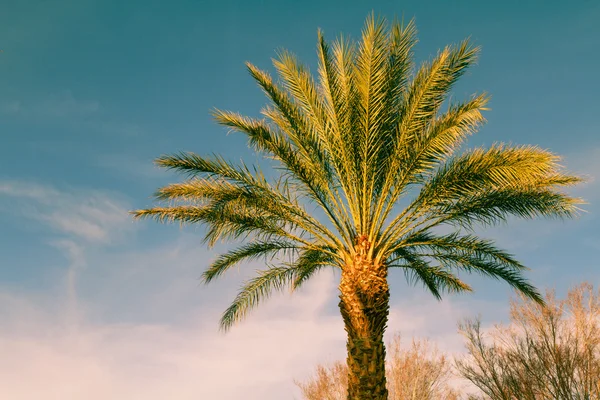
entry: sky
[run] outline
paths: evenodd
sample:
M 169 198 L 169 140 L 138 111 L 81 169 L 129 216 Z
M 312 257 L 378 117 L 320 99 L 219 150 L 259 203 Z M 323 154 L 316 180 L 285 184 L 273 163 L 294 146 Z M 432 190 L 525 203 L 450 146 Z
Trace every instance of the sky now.
M 301 1 L 55 1 L 3 0 L 0 4 L 0 322 L 0 397 L 16 400 L 51 399 L 301 399 L 293 380 L 309 377 L 317 363 L 329 363 L 345 357 L 345 336 L 337 308 L 337 275 L 325 270 L 299 292 L 275 295 L 227 334 L 218 331 L 219 318 L 242 284 L 261 264 L 248 264 L 205 287 L 198 279 L 204 269 L 227 245 L 206 249 L 201 243 L 202 228 L 160 225 L 150 221 L 133 221 L 127 211 L 152 205 L 151 194 L 159 187 L 180 178 L 153 166 L 154 157 L 180 151 L 221 154 L 232 160 L 256 161 L 241 135 L 230 134 L 211 119 L 209 112 L 215 107 L 255 116 L 266 101 L 244 68 L 246 60 L 268 70 L 277 49 L 287 48 L 315 70 L 317 28 L 330 40 L 343 33 L 356 38 L 368 13 L 416 20 L 420 40 L 416 52 L 417 62 L 425 61 L 444 46 L 469 37 L 483 49 L 478 63 L 454 89 L 452 98 L 461 99 L 486 90 L 492 97 L 486 125 L 469 142 L 470 147 L 496 143 L 535 144 L 563 155 L 565 167 L 590 179 L 571 191 L 588 202 L 579 218 L 568 221 L 512 221 L 504 226 L 477 231 L 484 237 L 494 239 L 532 269 L 526 276 L 541 289 L 553 288 L 561 295 L 578 282 L 600 282 L 598 213 L 600 213 L 600 127 L 598 108 L 600 48 L 600 3 L 591 0 L 563 1 Z M 431 338 L 443 351 L 460 353 L 464 348 L 456 327 L 460 319 L 481 316 L 485 326 L 506 320 L 511 290 L 499 282 L 473 277 L 466 280 L 477 289 L 473 294 L 450 296 L 438 303 L 420 287 L 407 286 L 402 274 L 391 274 L 392 303 L 388 334 Z

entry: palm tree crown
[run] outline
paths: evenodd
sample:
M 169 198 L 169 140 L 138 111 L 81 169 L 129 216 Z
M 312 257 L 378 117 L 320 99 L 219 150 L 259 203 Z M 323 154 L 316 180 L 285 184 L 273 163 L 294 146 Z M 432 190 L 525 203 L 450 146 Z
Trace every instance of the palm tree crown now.
M 342 38 L 330 44 L 318 33 L 318 75 L 316 79 L 287 51 L 280 52 L 274 63 L 279 81 L 248 62 L 247 68 L 269 100 L 260 120 L 217 109 L 213 114 L 219 123 L 246 135 L 252 148 L 275 160 L 282 173 L 277 180 L 267 179 L 259 168 L 233 164 L 218 156 L 206 157 L 188 153 L 158 157 L 158 165 L 185 173 L 190 179 L 158 189 L 156 199 L 167 204 L 134 212 L 136 217 L 152 217 L 162 222 L 202 223 L 207 227 L 205 238 L 209 246 L 220 240 L 242 240 L 244 244 L 218 257 L 202 275 L 208 283 L 242 261 L 264 257 L 268 267 L 247 282 L 221 319 L 222 328 L 227 329 L 273 291 L 287 287 L 298 288 L 321 268 L 341 269 L 340 307 L 349 337 L 349 364 L 355 361 L 354 380 L 350 380 L 349 398 L 359 398 L 367 378 L 359 370 L 361 349 L 375 348 L 387 322 L 388 304 L 387 269 L 402 268 L 411 282 L 420 282 L 439 299 L 443 292 L 468 292 L 472 288 L 456 275 L 459 271 L 474 272 L 501 279 L 531 299 L 542 302 L 539 292 L 521 275 L 526 268 L 511 255 L 468 231 L 476 224 L 492 225 L 511 217 L 572 217 L 580 201 L 559 190 L 581 180 L 561 170 L 558 156 L 534 146 L 510 146 L 498 144 L 454 154 L 466 138 L 480 127 L 488 97 L 485 93 L 443 107 L 453 85 L 475 61 L 479 50 L 468 41 L 442 49 L 432 60 L 415 69 L 412 55 L 417 33 L 413 21 L 405 25 L 369 17 L 358 42 Z M 436 228 L 442 225 L 455 226 L 455 233 L 441 235 Z M 380 377 L 373 387 L 379 387 L 380 398 L 387 396 Z M 318 217 L 309 211 L 315 204 L 321 211 Z M 408 205 L 400 210 L 399 200 L 406 198 Z M 379 359 L 386 354 L 380 345 Z

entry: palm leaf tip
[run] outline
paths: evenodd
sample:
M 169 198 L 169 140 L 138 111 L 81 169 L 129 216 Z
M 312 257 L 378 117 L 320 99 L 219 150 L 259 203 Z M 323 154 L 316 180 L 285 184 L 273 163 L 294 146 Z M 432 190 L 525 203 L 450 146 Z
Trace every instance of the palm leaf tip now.
M 156 213 L 151 209 L 137 209 L 139 210 L 134 210 L 127 212 L 131 215 L 132 215 L 134 219 L 142 219 L 150 217 Z
M 185 154 L 184 152 L 180 152 L 175 155 L 162 155 L 158 157 L 154 160 L 154 164 L 157 166 L 167 168 L 171 168 L 176 160 L 180 160 Z

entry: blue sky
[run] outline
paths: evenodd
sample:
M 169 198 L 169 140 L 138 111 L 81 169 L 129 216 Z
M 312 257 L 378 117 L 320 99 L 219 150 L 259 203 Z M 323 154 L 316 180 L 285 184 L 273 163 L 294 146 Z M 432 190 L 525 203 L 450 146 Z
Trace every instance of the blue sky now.
M 233 160 L 254 161 L 243 138 L 213 124 L 208 112 L 214 107 L 255 115 L 266 101 L 243 67 L 246 60 L 267 69 L 277 48 L 289 48 L 310 66 L 315 64 L 317 27 L 330 39 L 343 32 L 357 38 L 366 15 L 372 10 L 387 17 L 415 18 L 419 30 L 418 61 L 426 60 L 440 48 L 469 36 L 483 49 L 479 62 L 454 89 L 453 98 L 464 98 L 475 92 L 488 91 L 492 96 L 487 123 L 468 145 L 487 145 L 499 141 L 521 144 L 535 144 L 563 155 L 565 166 L 592 179 L 573 191 L 589 202 L 580 218 L 572 221 L 519 221 L 480 233 L 495 239 L 533 269 L 528 276 L 541 288 L 556 288 L 560 294 L 579 281 L 600 281 L 598 213 L 600 163 L 599 80 L 596 70 L 600 60 L 600 5 L 593 1 L 562 2 L 556 1 L 449 2 L 221 1 L 15 1 L 0 4 L 0 136 L 0 330 L 0 392 L 10 399 L 39 399 L 42 388 L 49 398 L 148 398 L 291 399 L 295 394 L 292 378 L 304 378 L 316 364 L 344 357 L 344 332 L 336 310 L 335 276 L 325 272 L 298 294 L 276 296 L 226 336 L 218 332 L 218 318 L 245 277 L 260 265 L 249 265 L 208 287 L 199 286 L 197 277 L 223 246 L 208 250 L 201 246 L 199 229 L 132 221 L 126 211 L 150 205 L 153 190 L 178 178 L 151 165 L 156 156 L 183 150 L 203 154 L 220 153 Z M 389 332 L 432 337 L 444 350 L 461 351 L 455 323 L 462 317 L 481 314 L 486 324 L 506 319 L 510 291 L 501 284 L 472 277 L 477 293 L 436 302 L 417 288 L 406 287 L 401 274 L 392 275 L 393 303 Z

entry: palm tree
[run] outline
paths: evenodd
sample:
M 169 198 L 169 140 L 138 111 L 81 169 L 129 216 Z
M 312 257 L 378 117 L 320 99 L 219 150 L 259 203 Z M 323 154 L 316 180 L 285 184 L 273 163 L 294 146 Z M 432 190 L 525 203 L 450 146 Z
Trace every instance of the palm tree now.
M 281 82 L 274 81 L 268 73 L 248 63 L 248 70 L 269 99 L 260 119 L 220 110 L 213 111 L 217 122 L 246 135 L 252 148 L 272 159 L 281 173 L 277 179 L 268 179 L 259 168 L 232 163 L 219 156 L 201 156 L 187 152 L 159 157 L 156 164 L 187 174 L 188 180 L 158 189 L 156 199 L 166 204 L 133 212 L 136 218 L 150 217 L 162 222 L 201 223 L 206 226 L 205 240 L 209 246 L 219 240 L 244 242 L 237 248 L 219 256 L 202 275 L 206 284 L 244 260 L 264 258 L 267 268 L 246 283 L 222 317 L 221 328 L 228 329 L 274 291 L 289 287 L 296 289 L 323 268 L 340 269 L 339 308 L 347 331 L 348 399 L 387 399 L 384 338 L 389 309 L 388 271 L 392 268 L 402 269 L 411 283 L 420 282 L 438 299 L 445 292 L 471 292 L 471 287 L 460 279 L 456 272 L 473 272 L 503 280 L 530 299 L 543 303 L 540 293 L 521 275 L 526 268 L 508 253 L 468 232 L 476 224 L 493 225 L 510 217 L 573 217 L 580 201 L 557 190 L 581 181 L 561 170 L 558 156 L 534 146 L 513 147 L 499 144 L 454 155 L 459 145 L 485 121 L 482 115 L 489 97 L 483 93 L 441 109 L 453 85 L 475 61 L 479 50 L 468 41 L 444 49 L 413 73 L 413 48 L 417 40 L 414 22 L 403 24 L 369 16 L 357 43 L 343 37 L 329 45 L 318 32 L 318 80 L 287 51 L 282 51 L 273 63 Z M 444 235 L 435 229 L 443 225 L 455 226 L 454 233 Z M 400 199 L 408 199 L 407 207 L 400 208 Z

